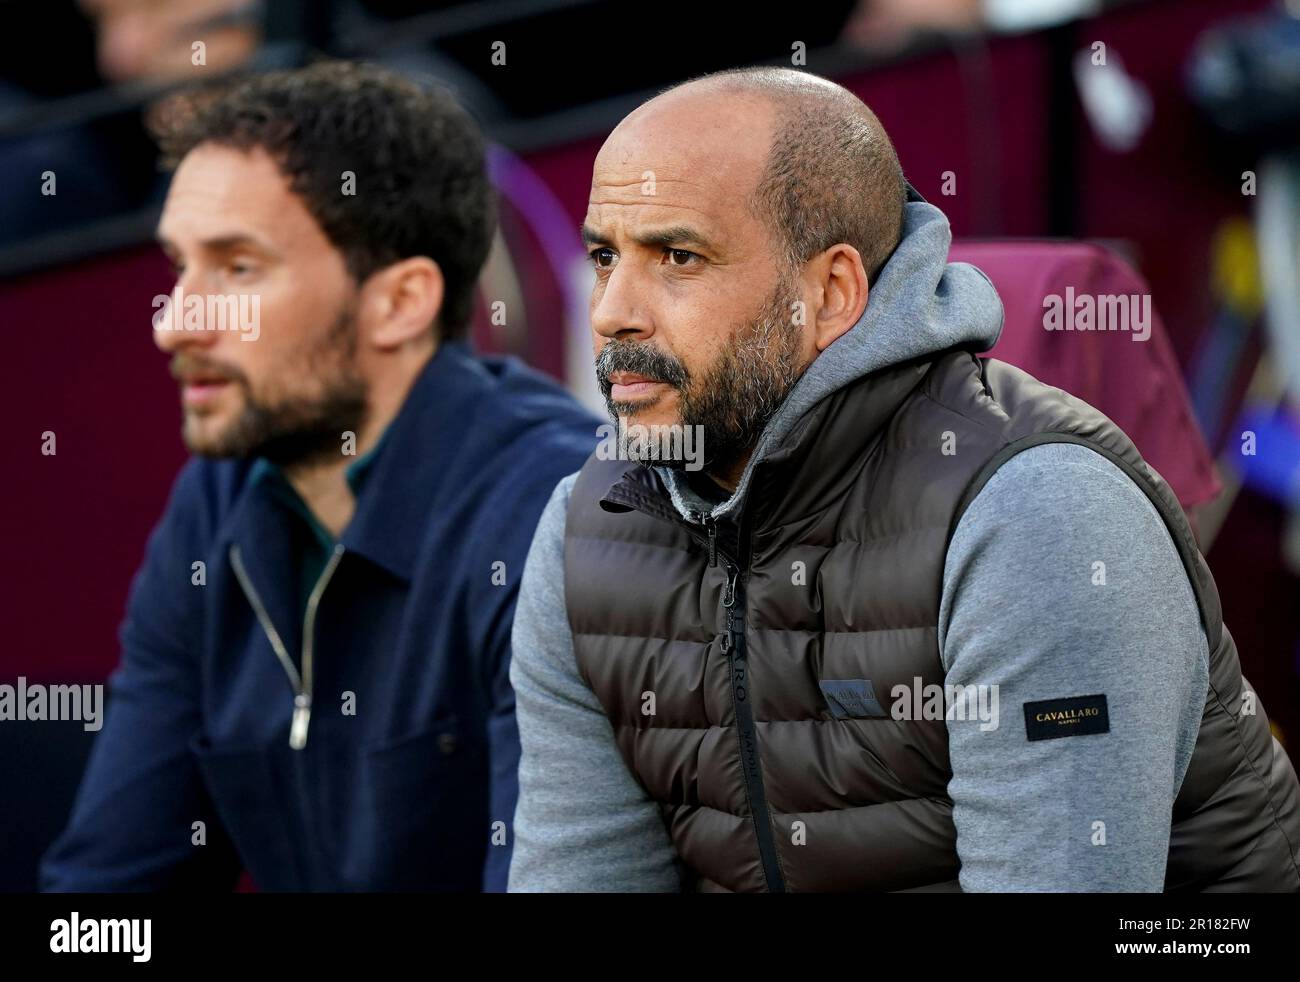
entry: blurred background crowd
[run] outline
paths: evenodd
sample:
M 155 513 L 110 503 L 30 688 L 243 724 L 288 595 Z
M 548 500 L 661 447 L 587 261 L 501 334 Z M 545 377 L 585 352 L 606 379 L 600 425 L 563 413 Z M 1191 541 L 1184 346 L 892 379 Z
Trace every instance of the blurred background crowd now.
M 502 221 L 480 292 L 513 312 L 496 324 L 482 301 L 473 337 L 479 349 L 514 353 L 596 402 L 585 304 L 591 276 L 578 235 L 595 154 L 615 122 L 662 87 L 708 71 L 744 64 L 794 65 L 839 81 L 869 103 L 891 134 L 910 182 L 951 219 L 956 257 L 984 264 L 1008 306 L 1007 330 L 994 353 L 1076 393 L 1114 417 L 1171 484 L 1193 520 L 1214 573 L 1246 675 L 1268 706 L 1276 734 L 1295 760 L 1300 743 L 1300 73 L 1300 1 L 1248 0 L 836 0 L 812 4 L 702 4 L 662 7 L 593 0 L 503 0 L 475 3 L 422 0 L 0 0 L 0 318 L 4 341 L 5 567 L 0 682 L 102 682 L 119 658 L 114 633 L 147 535 L 182 459 L 174 385 L 149 339 L 153 295 L 170 291 L 169 266 L 151 240 L 166 184 L 146 124 L 177 89 L 326 56 L 371 60 L 450 86 L 487 132 Z M 37 857 L 64 822 L 93 735 L 70 722 L 60 727 L 0 726 L 0 889 L 32 889 Z M 1041 330 L 1042 297 L 1062 284 L 1095 290 L 1149 293 L 1160 324 L 1150 341 L 1054 336 Z M 58 432 L 58 457 L 40 457 L 41 432 Z M 1052 249 L 1063 240 L 1089 242 L 1086 250 Z

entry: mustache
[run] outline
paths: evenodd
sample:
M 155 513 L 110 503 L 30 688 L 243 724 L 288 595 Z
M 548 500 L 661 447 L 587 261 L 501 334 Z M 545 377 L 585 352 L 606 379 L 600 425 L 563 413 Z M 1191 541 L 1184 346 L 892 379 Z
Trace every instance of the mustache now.
M 612 388 L 609 376 L 615 372 L 627 372 L 637 374 L 669 385 L 679 390 L 684 389 L 690 380 L 689 374 L 680 361 L 647 342 L 639 342 L 611 340 L 602 349 L 596 360 L 596 376 L 603 394 L 608 399 Z
M 178 381 L 188 377 L 196 376 L 231 381 L 244 382 L 244 375 L 238 369 L 182 354 L 174 356 L 169 365 L 169 374 Z

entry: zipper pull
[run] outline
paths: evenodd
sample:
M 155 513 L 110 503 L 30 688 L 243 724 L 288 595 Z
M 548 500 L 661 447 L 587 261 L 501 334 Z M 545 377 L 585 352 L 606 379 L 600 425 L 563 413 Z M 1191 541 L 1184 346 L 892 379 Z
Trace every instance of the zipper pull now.
M 716 546 L 717 532 L 717 524 L 715 519 L 709 514 L 701 512 L 697 514 L 700 521 L 704 526 L 708 534 L 709 548 L 709 561 L 708 566 L 711 568 L 717 566 L 717 550 Z
M 738 566 L 734 566 L 724 560 L 728 576 L 722 600 L 723 607 L 726 611 L 726 629 L 722 637 L 721 650 L 730 658 L 743 658 L 743 648 L 741 642 L 744 630 L 743 612 L 735 606 L 737 582 L 740 570 Z
M 310 719 L 311 697 L 304 693 L 300 693 L 295 696 L 295 707 L 292 719 L 290 735 L 290 747 L 295 750 L 300 750 L 305 747 Z
M 735 601 L 735 588 L 740 567 L 728 565 L 728 578 L 722 601 L 724 608 L 731 608 Z

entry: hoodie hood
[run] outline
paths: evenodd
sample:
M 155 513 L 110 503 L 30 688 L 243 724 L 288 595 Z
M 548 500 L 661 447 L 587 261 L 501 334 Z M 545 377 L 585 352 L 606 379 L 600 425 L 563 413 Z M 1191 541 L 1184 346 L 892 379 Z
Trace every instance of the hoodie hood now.
M 869 291 L 868 303 L 860 320 L 813 361 L 762 432 L 734 493 L 716 506 L 699 497 L 677 469 L 660 466 L 654 468 L 666 484 L 675 507 L 688 521 L 705 511 L 720 519 L 738 509 L 745 497 L 754 468 L 781 442 L 801 417 L 825 397 L 869 374 L 899 363 L 964 344 L 983 352 L 993 347 L 1001 333 L 1004 315 L 1001 300 L 985 273 L 970 264 L 946 262 L 952 235 L 946 215 L 926 201 L 909 185 L 900 242 Z

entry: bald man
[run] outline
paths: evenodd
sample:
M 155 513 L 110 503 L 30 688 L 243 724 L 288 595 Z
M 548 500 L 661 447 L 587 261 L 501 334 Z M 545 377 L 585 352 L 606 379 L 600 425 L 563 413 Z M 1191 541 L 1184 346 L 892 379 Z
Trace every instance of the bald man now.
M 1003 325 L 1000 298 L 977 268 L 948 262 L 947 220 L 909 187 L 879 120 L 844 88 L 800 72 L 764 69 L 720 73 L 669 90 L 626 117 L 597 156 L 584 232 L 595 272 L 590 306 L 598 378 L 619 434 L 555 489 L 530 550 L 514 625 L 512 670 L 522 751 L 510 889 L 656 891 L 985 890 L 1024 891 L 1297 890 L 1300 817 L 1295 773 L 1241 671 L 1210 574 L 1172 494 L 1123 433 L 1092 407 L 980 352 L 992 347 Z

